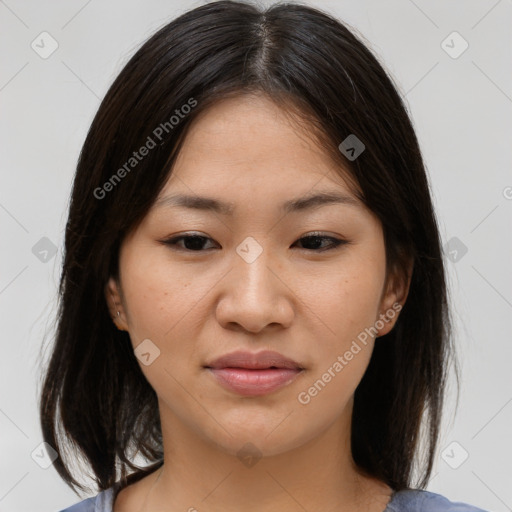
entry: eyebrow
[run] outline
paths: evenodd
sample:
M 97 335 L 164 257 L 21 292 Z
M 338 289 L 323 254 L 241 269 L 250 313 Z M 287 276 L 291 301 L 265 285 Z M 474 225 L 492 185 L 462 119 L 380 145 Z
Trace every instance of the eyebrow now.
M 177 194 L 178 195 L 165 196 L 158 199 L 155 204 L 155 208 L 168 207 L 181 207 L 205 211 L 210 211 L 225 215 L 231 216 L 235 209 L 235 204 L 230 202 L 224 202 L 217 199 L 208 197 Z M 308 210 L 318 207 L 333 204 L 342 204 L 359 208 L 362 206 L 358 200 L 351 196 L 333 192 L 326 191 L 306 195 L 302 197 L 286 201 L 281 205 L 280 209 L 285 213 L 290 213 Z

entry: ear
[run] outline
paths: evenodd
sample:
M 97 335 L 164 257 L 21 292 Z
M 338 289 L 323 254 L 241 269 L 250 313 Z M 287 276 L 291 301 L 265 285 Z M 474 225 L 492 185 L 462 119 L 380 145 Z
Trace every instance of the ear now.
M 391 331 L 398 319 L 399 313 L 406 301 L 408 295 L 413 269 L 413 261 L 411 257 L 404 266 L 396 267 L 388 273 L 381 300 L 379 317 L 376 320 L 375 326 L 378 330 L 377 338 L 383 336 Z
M 105 296 L 109 309 L 110 314 L 117 328 L 120 330 L 128 331 L 128 327 L 126 321 L 126 315 L 123 307 L 119 283 L 112 277 L 110 277 L 105 287 Z

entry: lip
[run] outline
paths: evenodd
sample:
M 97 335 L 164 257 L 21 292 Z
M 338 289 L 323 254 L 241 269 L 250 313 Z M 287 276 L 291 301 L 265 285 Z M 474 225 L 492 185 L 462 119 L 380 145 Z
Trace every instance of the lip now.
M 227 389 L 244 396 L 259 396 L 274 392 L 292 382 L 304 369 L 300 364 L 274 351 L 264 351 L 257 353 L 239 351 L 224 355 L 205 366 L 216 379 L 218 383 Z
M 291 359 L 286 357 L 279 353 L 274 351 L 265 350 L 257 353 L 253 353 L 245 351 L 236 351 L 222 356 L 207 364 L 206 367 L 217 369 L 222 368 L 242 368 L 255 370 L 266 369 L 272 367 L 283 369 L 303 369 L 300 364 Z

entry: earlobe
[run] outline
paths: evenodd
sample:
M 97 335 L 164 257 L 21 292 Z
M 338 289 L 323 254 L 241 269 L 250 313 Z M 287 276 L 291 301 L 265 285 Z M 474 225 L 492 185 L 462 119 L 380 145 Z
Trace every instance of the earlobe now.
M 105 296 L 108 306 L 111 318 L 112 318 L 114 323 L 119 330 L 128 331 L 125 321 L 125 316 L 118 284 L 116 280 L 112 277 L 110 277 L 105 287 Z

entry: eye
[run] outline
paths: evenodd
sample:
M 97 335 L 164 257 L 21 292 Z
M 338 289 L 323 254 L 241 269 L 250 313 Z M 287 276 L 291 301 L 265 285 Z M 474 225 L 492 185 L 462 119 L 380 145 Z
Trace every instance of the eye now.
M 316 252 L 322 252 L 334 249 L 339 246 L 350 242 L 330 236 L 324 236 L 320 233 L 313 233 L 306 236 L 300 238 L 298 241 L 303 247 L 302 248 Z M 323 242 L 331 242 L 327 247 L 321 247 Z
M 322 252 L 334 249 L 341 245 L 350 243 L 348 241 L 330 236 L 326 236 L 319 233 L 312 233 L 299 239 L 294 245 L 298 243 L 303 247 L 299 248 L 315 252 Z M 162 241 L 165 245 L 170 246 L 174 249 L 195 252 L 203 252 L 205 249 L 205 242 L 213 240 L 208 237 L 195 234 L 186 234 Z M 324 246 L 325 242 L 330 245 Z
M 185 250 L 195 252 L 201 252 L 204 247 L 204 242 L 211 239 L 211 238 L 204 236 L 193 234 L 195 235 L 182 235 L 166 240 L 162 241 L 165 245 L 172 246 L 172 248 L 176 248 L 179 250 Z M 183 240 L 183 246 L 178 244 Z

